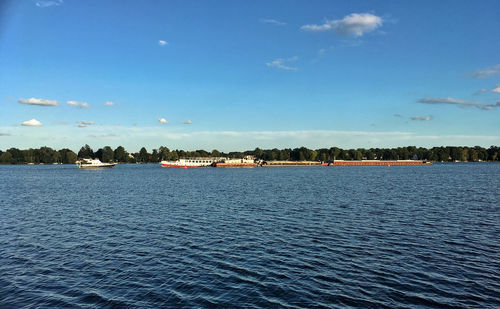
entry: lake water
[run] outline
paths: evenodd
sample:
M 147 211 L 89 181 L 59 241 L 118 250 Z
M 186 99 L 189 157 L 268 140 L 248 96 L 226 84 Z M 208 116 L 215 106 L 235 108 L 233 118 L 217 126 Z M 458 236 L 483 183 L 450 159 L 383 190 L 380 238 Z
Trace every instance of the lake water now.
M 161 168 L 157 165 L 121 165 L 105 170 L 79 170 L 72 166 L 0 166 L 0 308 L 55 308 L 68 307 L 95 308 L 146 307 L 341 308 L 357 307 L 370 308 L 500 308 L 500 163 L 460 163 L 412 167 L 287 167 L 236 169 L 197 168 L 191 169 Z

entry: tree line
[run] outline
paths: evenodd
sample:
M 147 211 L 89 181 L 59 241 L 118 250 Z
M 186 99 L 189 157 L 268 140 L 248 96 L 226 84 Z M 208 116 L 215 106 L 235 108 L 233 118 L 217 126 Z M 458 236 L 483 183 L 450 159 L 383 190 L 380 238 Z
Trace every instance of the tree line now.
M 103 162 L 138 163 L 157 163 L 163 160 L 175 160 L 188 157 L 219 157 L 242 158 L 246 155 L 253 155 L 258 159 L 267 161 L 276 160 L 309 161 L 356 160 L 404 160 L 413 159 L 448 162 L 461 161 L 500 161 L 500 147 L 496 146 L 485 148 L 479 146 L 471 147 L 461 147 L 453 146 L 426 148 L 412 146 L 392 148 L 372 148 L 344 149 L 336 147 L 316 149 L 316 150 L 306 148 L 264 149 L 257 148 L 242 152 L 221 152 L 215 149 L 211 151 L 199 150 L 192 151 L 176 150 L 171 150 L 167 147 L 162 146 L 149 152 L 143 146 L 138 153 L 128 153 L 123 146 L 119 146 L 113 150 L 109 145 L 94 151 L 89 145 L 85 145 L 76 153 L 69 149 L 55 150 L 49 147 L 43 147 L 35 149 L 20 150 L 16 148 L 11 148 L 5 151 L 0 150 L 0 164 L 25 164 L 29 163 L 40 164 L 74 164 L 78 159 L 89 158 L 97 158 Z

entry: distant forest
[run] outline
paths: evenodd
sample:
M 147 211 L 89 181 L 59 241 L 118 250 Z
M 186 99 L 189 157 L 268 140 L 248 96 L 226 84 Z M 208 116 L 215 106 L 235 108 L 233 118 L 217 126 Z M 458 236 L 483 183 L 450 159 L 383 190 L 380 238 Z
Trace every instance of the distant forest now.
M 457 147 L 453 146 L 426 148 L 412 146 L 395 148 L 343 149 L 336 147 L 318 149 L 314 150 L 303 147 L 291 149 L 262 149 L 258 148 L 242 152 L 232 152 L 226 153 L 215 150 L 210 151 L 200 150 L 193 151 L 173 150 L 163 146 L 149 152 L 143 146 L 138 153 L 129 153 L 121 145 L 113 150 L 109 145 L 95 151 L 88 145 L 84 145 L 77 154 L 68 149 L 55 150 L 49 147 L 43 147 L 35 149 L 20 150 L 16 148 L 11 148 L 5 151 L 0 150 L 0 164 L 25 164 L 29 163 L 40 164 L 51 164 L 55 163 L 72 164 L 80 158 L 97 158 L 103 162 L 138 163 L 157 163 L 163 160 L 174 160 L 187 157 L 220 157 L 241 158 L 246 155 L 253 155 L 258 159 L 269 161 L 274 160 L 313 161 L 349 160 L 402 160 L 413 159 L 448 162 L 461 161 L 500 161 L 500 147 L 492 146 L 487 149 L 479 146 L 471 147 Z

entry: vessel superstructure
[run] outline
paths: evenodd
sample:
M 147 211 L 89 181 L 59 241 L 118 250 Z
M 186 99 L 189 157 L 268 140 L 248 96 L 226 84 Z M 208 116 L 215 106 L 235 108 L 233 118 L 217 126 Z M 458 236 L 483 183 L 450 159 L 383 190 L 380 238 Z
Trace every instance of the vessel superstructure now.
M 160 163 L 162 167 L 186 167 L 184 168 L 193 167 L 207 167 L 211 166 L 215 162 L 213 158 L 182 158 L 175 161 L 161 161 Z
M 78 168 L 87 169 L 92 169 L 107 168 L 111 168 L 115 166 L 115 163 L 104 163 L 102 162 L 98 159 L 83 159 L 75 162 Z

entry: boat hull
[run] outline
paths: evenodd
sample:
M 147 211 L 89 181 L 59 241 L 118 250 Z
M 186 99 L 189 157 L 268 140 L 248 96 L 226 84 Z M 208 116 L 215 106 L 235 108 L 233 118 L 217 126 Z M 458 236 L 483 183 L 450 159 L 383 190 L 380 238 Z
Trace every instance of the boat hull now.
M 115 166 L 115 164 L 103 164 L 103 165 L 96 166 L 98 165 L 93 166 L 89 165 L 88 166 L 82 165 L 79 166 L 80 169 L 98 169 L 111 168 Z
M 328 165 L 333 166 L 413 166 L 428 165 L 432 163 L 426 161 L 420 160 L 355 160 L 351 161 L 345 160 L 336 160 Z

